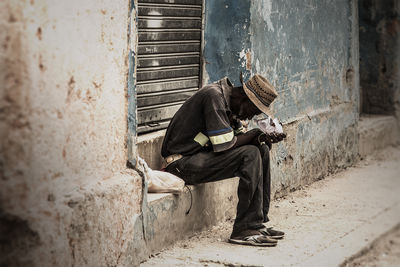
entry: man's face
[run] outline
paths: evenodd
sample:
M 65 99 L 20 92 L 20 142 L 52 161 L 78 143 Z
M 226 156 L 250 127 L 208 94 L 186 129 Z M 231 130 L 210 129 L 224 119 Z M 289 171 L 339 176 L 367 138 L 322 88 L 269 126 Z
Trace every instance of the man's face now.
M 245 100 L 240 101 L 239 107 L 238 114 L 236 114 L 240 120 L 244 120 L 253 118 L 256 115 L 258 115 L 262 113 L 249 99 L 245 99 Z

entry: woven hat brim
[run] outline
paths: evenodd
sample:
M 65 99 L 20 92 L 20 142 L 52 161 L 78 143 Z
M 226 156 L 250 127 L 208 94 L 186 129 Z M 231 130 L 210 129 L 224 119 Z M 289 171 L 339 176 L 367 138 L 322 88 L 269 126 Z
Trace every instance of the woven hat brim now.
M 264 113 L 270 116 L 271 111 L 268 106 L 267 106 L 261 102 L 255 94 L 247 87 L 245 83 L 243 83 L 243 87 L 245 92 L 248 97 L 252 102 L 252 103 L 256 105 L 256 107 Z

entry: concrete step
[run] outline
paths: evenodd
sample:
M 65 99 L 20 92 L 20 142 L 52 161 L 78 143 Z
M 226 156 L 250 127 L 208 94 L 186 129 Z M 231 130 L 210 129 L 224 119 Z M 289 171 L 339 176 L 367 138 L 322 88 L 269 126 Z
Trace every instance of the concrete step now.
M 362 159 L 363 158 L 378 150 L 382 149 L 388 146 L 393 145 L 399 144 L 400 140 L 400 133 L 399 126 L 395 117 L 394 116 L 378 115 L 372 115 L 362 114 L 360 117 L 358 129 L 359 129 L 359 153 Z
M 159 194 L 149 193 L 147 196 L 147 204 L 144 205 L 144 216 L 141 221 L 144 225 L 136 227 L 136 237 L 135 256 L 139 258 L 139 262 L 145 260 L 151 255 L 169 247 L 177 241 L 184 239 L 197 233 L 203 230 L 208 229 L 222 221 L 231 220 L 235 217 L 236 210 L 235 205 L 237 202 L 236 189 L 237 191 L 238 178 L 231 179 L 193 186 L 189 186 L 190 190 L 186 188 L 184 192 L 180 194 Z
M 224 222 L 211 230 L 179 242 L 171 249 L 166 250 L 145 262 L 140 266 L 287 266 L 291 265 L 300 266 L 337 266 L 372 242 L 381 235 L 400 223 L 400 148 L 389 147 L 375 155 L 374 159 L 368 158 L 354 167 L 315 183 L 301 190 L 294 192 L 283 198 L 272 202 L 270 216 L 272 225 L 279 229 L 286 231 L 286 238 L 278 242 L 278 247 L 270 248 L 263 248 L 234 245 L 227 242 L 231 229 L 231 222 Z
M 191 192 L 186 188 L 184 192 L 180 194 L 162 194 L 148 193 L 145 198 L 142 206 L 143 214 L 135 228 L 135 262 L 139 262 L 145 260 L 151 255 L 158 252 L 163 249 L 172 245 L 177 241 L 193 235 L 203 230 L 208 229 L 222 221 L 231 220 L 235 217 L 237 199 L 236 190 L 237 192 L 238 177 L 226 180 L 193 186 L 189 186 Z M 152 169 L 160 169 L 162 161 L 161 157 L 159 153 L 165 131 L 145 135 L 138 137 L 138 150 L 139 154 Z M 190 208 L 190 213 L 186 213 Z

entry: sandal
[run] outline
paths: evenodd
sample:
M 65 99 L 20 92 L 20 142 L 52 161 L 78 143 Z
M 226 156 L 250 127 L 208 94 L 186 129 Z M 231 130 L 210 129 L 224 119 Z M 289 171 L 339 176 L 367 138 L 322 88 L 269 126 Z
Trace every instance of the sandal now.
M 277 240 L 269 238 L 269 237 L 262 234 L 257 230 L 253 230 L 249 229 L 247 230 L 242 231 L 239 233 L 232 233 L 232 234 L 229 240 L 230 243 L 237 244 L 255 246 L 271 247 L 277 245 Z
M 244 245 L 254 246 L 269 247 L 273 247 L 277 245 L 277 241 L 261 234 L 257 235 L 253 235 L 241 238 L 230 238 L 229 241 L 230 243 Z
M 269 228 L 264 228 L 257 230 L 263 235 L 269 237 L 273 239 L 282 239 L 284 237 L 285 233 L 281 231 L 271 229 L 273 228 L 271 227 Z

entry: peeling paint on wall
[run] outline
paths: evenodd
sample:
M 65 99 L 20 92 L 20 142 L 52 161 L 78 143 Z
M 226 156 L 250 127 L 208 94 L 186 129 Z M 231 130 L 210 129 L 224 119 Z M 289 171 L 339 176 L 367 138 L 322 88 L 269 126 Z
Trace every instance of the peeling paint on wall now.
M 239 79 L 240 71 L 243 71 L 245 78 L 249 77 L 249 72 L 246 72 L 247 58 L 246 54 L 250 48 L 250 0 L 223 0 L 219 1 L 205 1 L 205 27 L 204 38 L 205 42 L 204 47 L 205 69 L 209 78 L 205 83 L 213 82 L 227 76 L 236 85 L 240 84 Z
M 355 133 L 358 117 L 358 85 L 356 81 L 358 77 L 358 70 L 353 67 L 354 55 L 352 51 L 359 49 L 353 40 L 358 38 L 353 26 L 358 24 L 354 19 L 354 1 L 317 1 L 313 0 L 301 1 L 244 1 L 239 11 L 231 7 L 240 4 L 233 0 L 229 1 L 225 0 L 217 3 L 207 3 L 206 11 L 205 54 L 207 64 L 206 69 L 211 81 L 227 76 L 237 84 L 236 73 L 243 71 L 247 78 L 252 74 L 258 73 L 267 77 L 276 88 L 279 95 L 271 108 L 274 115 L 283 121 L 291 137 L 273 149 L 273 171 L 275 179 L 274 190 L 278 192 L 310 182 L 307 177 L 322 177 L 328 173 L 351 164 L 357 154 L 357 137 Z M 340 154 L 346 155 L 344 161 L 335 155 Z M 229 21 L 221 18 L 229 17 Z M 326 140 L 336 140 L 331 143 Z M 235 31 L 240 28 L 240 32 Z
M 254 1 L 251 7 L 251 48 L 253 55 L 254 69 L 268 78 L 277 89 L 279 96 L 272 106 L 274 116 L 282 119 L 289 134 L 289 139 L 276 146 L 273 156 L 273 191 L 280 193 L 286 192 L 303 184 L 313 182 L 309 179 L 320 179 L 329 173 L 350 165 L 357 155 L 357 138 L 356 129 L 358 118 L 356 111 L 358 100 L 351 91 L 359 92 L 354 81 L 355 74 L 351 64 L 353 44 L 351 41 L 353 37 L 352 2 L 346 1 L 309 1 L 300 2 L 286 1 Z
M 251 65 L 252 56 L 251 51 L 249 49 L 245 50 L 244 49 L 239 53 L 239 57 L 238 61 L 240 64 L 241 69 L 251 70 L 252 64 Z
M 268 0 L 264 1 L 254 1 L 252 9 L 259 11 L 259 16 L 262 17 L 267 26 L 268 31 L 270 31 L 274 32 L 275 30 L 271 19 L 272 9 L 272 0 Z

